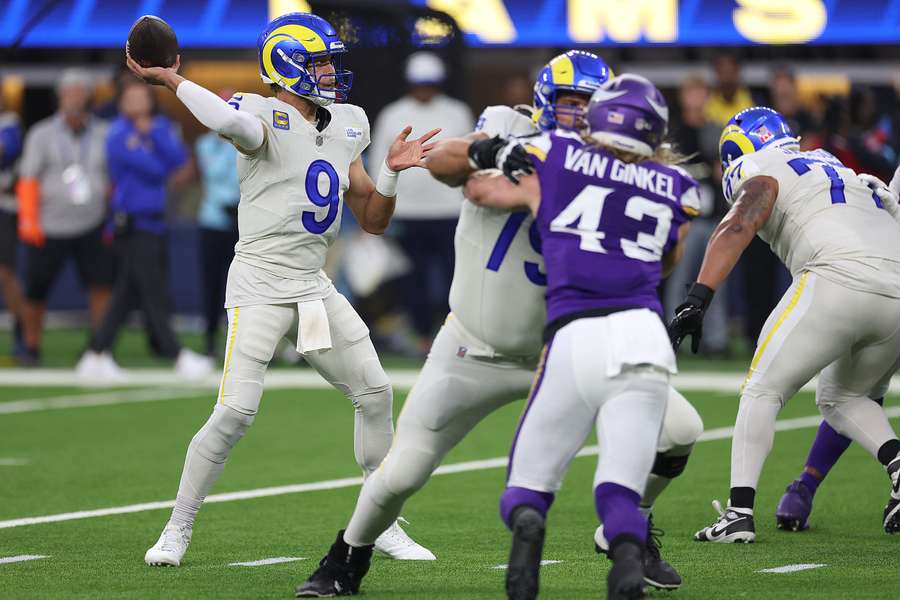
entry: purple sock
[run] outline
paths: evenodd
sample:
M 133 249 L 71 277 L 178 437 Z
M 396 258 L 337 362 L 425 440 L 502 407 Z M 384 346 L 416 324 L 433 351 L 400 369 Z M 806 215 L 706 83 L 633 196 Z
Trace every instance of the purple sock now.
M 639 509 L 640 495 L 634 491 L 618 484 L 606 482 L 597 486 L 594 493 L 597 513 L 604 526 L 604 535 L 610 544 L 620 535 L 625 534 L 633 535 L 646 542 L 648 524 L 646 519 Z
M 818 478 L 805 471 L 801 475 L 801 480 L 814 494 L 821 482 L 838 460 L 851 444 L 851 440 L 840 434 L 827 423 L 823 421 L 820 425 L 806 461 L 806 465 L 816 470 L 822 477 Z
M 520 506 L 528 506 L 533 508 L 545 517 L 556 496 L 552 493 L 536 491 L 521 487 L 512 486 L 507 488 L 501 496 L 500 505 L 501 516 L 507 527 L 511 528 L 511 517 L 514 510 Z

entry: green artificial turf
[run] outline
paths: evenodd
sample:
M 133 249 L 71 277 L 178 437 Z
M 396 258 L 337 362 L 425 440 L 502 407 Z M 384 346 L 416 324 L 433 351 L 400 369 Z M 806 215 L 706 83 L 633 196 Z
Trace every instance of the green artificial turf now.
M 0 565 L 0 598 L 292 598 L 293 588 L 311 572 L 353 510 L 357 486 L 205 505 L 198 518 L 191 546 L 181 568 L 155 569 L 143 564 L 143 552 L 154 543 L 169 514 L 168 509 L 0 529 L 0 558 L 26 554 L 50 556 L 41 560 Z M 896 600 L 900 595 L 897 567 L 900 539 L 883 534 L 879 521 L 889 487 L 883 469 L 857 446 L 850 449 L 820 489 L 809 532 L 787 533 L 775 530 L 772 513 L 785 485 L 799 473 L 815 428 L 778 432 L 757 496 L 757 543 L 752 545 L 709 545 L 692 542 L 691 533 L 714 520 L 710 499 L 727 499 L 730 440 L 699 442 L 683 477 L 672 484 L 656 507 L 655 522 L 666 531 L 662 552 L 684 575 L 685 587 L 674 593 L 653 592 L 651 597 L 672 599 L 761 598 L 872 598 Z M 0 520 L 112 507 L 174 498 L 186 446 L 212 408 L 213 397 L 200 394 L 171 400 L 0 415 L 0 457 L 30 460 L 22 466 L 0 466 Z M 510 539 L 498 516 L 497 503 L 504 481 L 503 468 L 437 476 L 404 507 L 410 534 L 437 554 L 438 562 L 398 562 L 376 557 L 364 585 L 365 599 L 503 598 L 503 571 L 492 567 L 505 563 Z M 353 409 L 338 391 L 274 390 L 266 393 L 256 422 L 233 453 L 214 493 L 359 476 L 352 452 Z M 575 459 L 549 517 L 544 559 L 564 561 L 541 569 L 542 599 L 603 598 L 608 561 L 592 552 L 592 534 L 596 524 L 591 489 L 595 458 Z M 488 418 L 446 460 L 450 463 L 505 456 L 522 404 L 516 402 Z M 736 394 L 687 392 L 710 429 L 734 424 Z M 60 388 L 0 388 L 0 402 L 91 391 Z M 781 419 L 816 414 L 811 394 L 801 394 L 782 412 Z M 280 556 L 306 557 L 305 561 L 258 567 L 235 567 L 228 564 Z M 798 563 L 824 563 L 824 568 L 787 574 L 762 574 L 758 570 Z M 398 392 L 396 410 L 404 398 Z

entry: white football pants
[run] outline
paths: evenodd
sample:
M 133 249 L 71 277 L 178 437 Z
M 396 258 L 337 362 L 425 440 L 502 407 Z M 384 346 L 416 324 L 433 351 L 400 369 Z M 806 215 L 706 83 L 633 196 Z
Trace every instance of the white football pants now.
M 731 487 L 757 487 L 764 462 L 773 445 L 776 417 L 780 410 L 799 389 L 821 371 L 816 397 L 817 406 L 825 419 L 836 431 L 860 444 L 875 457 L 881 444 L 896 437 L 881 407 L 868 399 L 871 393 L 882 395 L 900 356 L 900 300 L 849 289 L 810 272 L 804 272 L 796 278 L 764 325 L 742 392 L 732 445 L 731 468 Z
M 405 501 L 425 484 L 447 454 L 487 415 L 506 404 L 526 396 L 535 378 L 535 362 L 474 358 L 465 353 L 466 347 L 485 345 L 467 343 L 472 336 L 464 331 L 451 313 L 435 339 L 430 354 L 413 388 L 407 397 L 398 420 L 393 446 L 381 466 L 364 484 L 354 513 L 345 533 L 344 539 L 354 547 L 369 544 L 397 518 Z M 669 401 L 662 433 L 658 441 L 658 452 L 673 455 L 675 460 L 688 454 L 703 427 L 699 414 L 681 394 L 669 387 Z M 659 476 L 649 505 L 670 479 Z

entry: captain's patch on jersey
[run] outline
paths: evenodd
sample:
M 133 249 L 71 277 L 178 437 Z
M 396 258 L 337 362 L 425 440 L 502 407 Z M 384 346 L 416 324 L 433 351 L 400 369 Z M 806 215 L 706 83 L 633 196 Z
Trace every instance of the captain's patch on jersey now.
M 354 127 L 347 127 L 345 130 L 346 137 L 349 139 L 356 139 L 360 138 L 363 134 L 362 129 Z
M 273 127 L 285 130 L 290 130 L 289 115 L 285 112 L 279 111 L 277 110 L 273 110 Z

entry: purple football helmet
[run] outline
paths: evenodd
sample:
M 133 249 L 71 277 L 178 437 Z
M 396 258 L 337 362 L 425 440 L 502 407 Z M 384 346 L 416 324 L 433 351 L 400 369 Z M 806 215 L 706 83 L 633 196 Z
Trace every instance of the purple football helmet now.
M 622 74 L 607 82 L 594 92 L 588 106 L 586 119 L 589 138 L 604 145 L 643 156 L 652 156 L 662 141 L 667 129 L 668 119 L 668 107 L 663 95 L 651 82 L 641 76 L 630 74 Z

